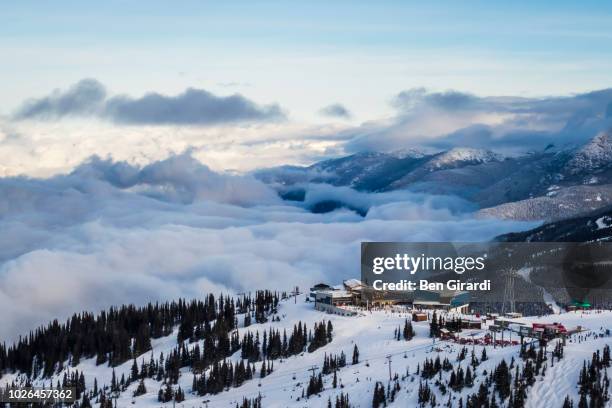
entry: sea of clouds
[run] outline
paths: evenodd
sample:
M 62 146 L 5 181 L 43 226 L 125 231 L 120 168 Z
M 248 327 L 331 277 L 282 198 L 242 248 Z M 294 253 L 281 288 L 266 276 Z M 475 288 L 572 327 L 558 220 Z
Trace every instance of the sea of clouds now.
M 119 304 L 163 301 L 180 297 L 195 298 L 207 293 L 236 293 L 260 289 L 289 290 L 296 285 L 305 288 L 319 280 L 335 284 L 346 278 L 359 277 L 359 250 L 361 241 L 466 241 L 487 240 L 499 234 L 528 228 L 534 224 L 471 218 L 469 205 L 457 198 L 397 192 L 371 194 L 325 185 L 307 185 L 305 202 L 282 201 L 273 188 L 250 176 L 215 172 L 186 152 L 143 166 L 92 157 L 69 173 L 46 178 L 18 177 L 0 178 L 0 279 L 1 339 L 10 341 L 55 318 L 64 319 L 75 312 L 100 309 Z M 353 208 L 366 209 L 365 217 L 346 209 L 315 215 L 306 209 L 315 201 L 340 198 Z
M 0 312 L 0 340 L 14 340 L 37 326 L 85 310 L 97 311 L 112 305 L 199 297 L 206 293 L 236 293 L 259 289 L 290 290 L 296 285 L 305 288 L 319 280 L 334 284 L 359 275 L 359 250 L 361 241 L 479 241 L 535 226 L 527 223 L 473 218 L 474 207 L 459 198 L 398 191 L 371 194 L 325 184 L 298 183 L 306 192 L 303 202 L 283 201 L 273 186 L 256 179 L 250 171 L 285 164 L 309 164 L 328 157 L 363 151 L 389 151 L 414 147 L 442 150 L 457 146 L 505 150 L 541 150 L 550 145 L 580 144 L 612 125 L 612 89 L 605 89 L 581 94 L 537 98 L 477 96 L 456 91 L 403 90 L 392 99 L 394 115 L 356 125 L 321 124 L 309 125 L 292 121 L 289 111 L 277 104 L 259 104 L 239 94 L 220 96 L 203 89 L 190 88 L 174 96 L 152 91 L 141 97 L 109 93 L 101 82 L 87 78 L 68 88 L 23 102 L 13 114 L 0 116 Z M 351 117 L 350 107 L 334 104 L 321 109 L 324 117 Z M 345 208 L 317 215 L 308 210 L 325 201 L 343 202 Z

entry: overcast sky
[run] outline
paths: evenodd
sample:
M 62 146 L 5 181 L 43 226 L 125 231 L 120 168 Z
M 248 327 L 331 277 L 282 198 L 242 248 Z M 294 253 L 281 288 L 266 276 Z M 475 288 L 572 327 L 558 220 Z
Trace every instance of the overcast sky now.
M 421 88 L 433 93 L 451 90 L 481 97 L 501 96 L 539 98 L 569 96 L 612 87 L 612 3 L 604 1 L 479 2 L 351 1 L 329 2 L 218 2 L 190 1 L 102 2 L 8 2 L 0 14 L 0 75 L 3 81 L 0 96 L 0 159 L 0 175 L 26 174 L 47 175 L 69 170 L 91 154 L 111 155 L 117 159 L 150 162 L 191 147 L 201 149 L 195 155 L 216 169 L 247 170 L 267 164 L 304 163 L 346 151 L 343 140 L 372 135 L 372 126 L 378 139 L 381 127 L 398 123 L 397 96 Z M 398 143 L 397 130 L 392 143 L 381 139 L 381 145 L 396 148 L 421 138 L 444 136 L 471 125 L 500 125 L 509 116 L 479 115 L 459 120 L 437 119 L 443 126 L 419 126 Z M 57 100 L 57 96 L 76 91 L 77 99 Z M 80 93 L 83 79 L 94 85 Z M 369 148 L 360 139 L 350 147 Z M 246 153 L 259 159 L 244 161 Z M 554 132 L 566 123 L 555 122 Z
M 57 87 L 65 87 L 85 77 L 96 78 L 115 91 L 137 95 L 153 90 L 174 94 L 188 87 L 199 87 L 220 93 L 241 92 L 261 102 L 276 101 L 287 107 L 295 117 L 312 119 L 322 107 L 334 102 L 349 104 L 357 119 L 376 118 L 387 109 L 386 101 L 402 88 L 425 87 L 439 90 L 449 88 L 485 95 L 556 95 L 612 86 L 612 3 L 604 1 L 578 2 L 565 1 L 521 2 L 488 1 L 476 2 L 361 2 L 357 1 L 323 2 L 168 2 L 164 1 L 91 3 L 78 1 L 40 2 L 21 1 L 6 3 L 0 16 L 0 70 L 3 80 L 0 108 L 4 111 L 14 108 L 23 99 Z

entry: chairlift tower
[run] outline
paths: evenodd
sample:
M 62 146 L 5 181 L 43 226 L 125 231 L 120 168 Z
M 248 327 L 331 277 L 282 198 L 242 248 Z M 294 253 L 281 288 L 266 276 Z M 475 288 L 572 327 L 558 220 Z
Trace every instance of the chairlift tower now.
M 295 286 L 293 290 L 290 294 L 294 297 L 294 302 L 296 305 L 297 301 L 297 297 L 300 293 L 299 291 L 299 287 L 297 286 Z M 315 298 L 315 307 L 316 305 L 316 296 Z
M 504 296 L 502 306 L 502 314 L 506 313 L 506 303 L 509 307 L 509 312 L 514 313 L 516 312 L 515 307 L 515 281 L 518 276 L 517 271 L 513 269 L 509 269 L 504 272 L 502 276 L 505 276 L 505 281 Z

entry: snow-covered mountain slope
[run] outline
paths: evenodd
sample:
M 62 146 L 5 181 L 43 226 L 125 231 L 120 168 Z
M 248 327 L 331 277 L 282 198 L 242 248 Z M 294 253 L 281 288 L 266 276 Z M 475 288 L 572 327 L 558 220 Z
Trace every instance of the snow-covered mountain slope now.
M 412 158 L 421 158 L 427 155 L 424 151 L 414 148 L 406 148 L 404 149 L 400 149 L 389 153 L 390 155 L 399 159 Z
M 596 186 L 574 186 L 563 188 L 554 185 L 549 188 L 549 192 L 543 196 L 503 204 L 478 211 L 477 216 L 482 217 L 489 217 L 501 219 L 526 220 L 557 220 L 572 217 L 607 206 L 612 202 L 612 184 Z
M 503 360 L 509 364 L 514 359 L 512 374 L 518 365 L 518 372 L 523 372 L 524 363 L 519 356 L 520 347 L 469 346 L 467 358 L 457 362 L 457 357 L 463 346 L 452 341 L 433 341 L 429 336 L 429 322 L 413 322 L 415 337 L 409 341 L 394 339 L 394 331 L 405 324 L 408 313 L 388 310 L 359 312 L 357 316 L 339 316 L 315 311 L 312 303 L 305 302 L 304 296 L 299 296 L 295 305 L 292 300 L 281 302 L 278 311 L 279 320 L 238 329 L 242 337 L 247 331 L 263 333 L 271 328 L 289 331 L 299 319 L 310 327 L 323 319 L 331 321 L 333 325 L 333 341 L 312 353 L 305 352 L 296 356 L 274 361 L 274 371 L 261 379 L 258 375 L 236 388 L 230 388 L 218 394 L 198 396 L 191 393 L 193 377 L 188 368 L 183 368 L 177 384 L 185 393 L 185 400 L 175 405 L 181 407 L 235 407 L 236 403 L 241 404 L 244 397 L 253 398 L 261 396 L 262 407 L 327 407 L 328 401 L 343 393 L 348 395 L 352 407 L 371 407 L 376 382 L 382 383 L 386 389 L 390 373 L 399 388 L 392 402 L 388 400 L 387 407 L 418 407 L 419 384 L 427 383 L 439 404 L 449 403 L 454 407 L 466 405 L 468 395 L 475 394 L 484 380 Z M 541 322 L 559 322 L 568 327 L 582 326 L 586 331 L 569 339 L 562 359 L 551 362 L 549 355 L 545 372 L 535 376 L 535 384 L 527 389 L 525 406 L 537 408 L 561 407 L 567 394 L 577 403 L 578 395 L 578 376 L 584 360 L 591 360 L 593 352 L 612 342 L 607 329 L 612 327 L 612 312 L 573 312 L 556 315 L 518 319 L 522 323 Z M 465 371 L 470 365 L 470 354 L 473 349 L 477 360 L 481 360 L 483 348 L 489 358 L 473 367 L 474 384 L 452 392 L 447 388 L 444 394 L 436 382 L 443 384 L 450 380 L 451 372 L 442 370 L 432 378 L 425 380 L 423 372 L 425 359 L 448 359 L 455 371 L 461 366 Z M 64 374 L 77 370 L 84 373 L 87 389 L 91 390 L 95 378 L 101 388 L 110 384 L 114 370 L 106 365 L 95 366 L 94 359 L 82 361 L 74 368 L 64 368 L 50 379 L 39 378 L 33 381 L 35 385 L 47 385 L 62 380 Z M 147 393 L 133 398 L 138 382 L 133 382 L 117 397 L 117 407 L 150 407 L 173 406 L 172 402 L 158 403 L 158 391 L 163 385 L 154 379 L 148 378 L 144 381 Z M 333 374 L 323 375 L 323 391 L 308 398 L 301 396 L 313 372 L 320 373 L 325 356 L 336 355 L 343 352 L 347 355 L 348 364 L 337 371 L 337 387 L 333 388 Z M 152 350 L 137 358 L 145 362 L 164 353 L 167 357 L 176 345 L 176 333 L 153 341 Z M 116 378 L 129 377 L 132 361 L 114 368 Z M 0 385 L 24 380 L 17 374 L 5 374 L 0 381 Z M 460 336 L 467 338 L 484 336 L 484 330 L 464 330 Z M 352 353 L 356 344 L 359 350 L 359 363 L 352 364 Z M 236 363 L 240 358 L 240 351 L 230 358 Z M 500 399 L 496 396 L 497 406 L 507 406 Z M 549 352 L 554 349 L 555 341 L 549 344 Z M 488 392 L 489 400 L 494 392 L 491 386 Z M 186 344 L 192 350 L 196 343 Z
M 345 157 L 327 160 L 315 164 L 308 168 L 309 171 L 313 171 L 320 174 L 329 174 L 333 176 L 329 179 L 332 184 L 356 187 L 364 183 L 375 174 L 388 172 L 387 168 L 397 162 L 402 161 L 410 161 L 414 159 L 412 156 L 398 157 L 384 153 L 374 152 L 364 152 Z M 312 181 L 326 181 L 318 178 Z
M 598 135 L 577 151 L 571 159 L 567 163 L 565 167 L 565 171 L 570 174 L 587 174 L 595 171 L 599 172 L 612 166 L 612 136 L 606 132 Z
M 496 238 L 495 240 L 513 242 L 579 242 L 602 241 L 609 241 L 612 237 L 612 207 L 608 206 L 577 217 L 551 222 L 527 231 L 506 234 Z
M 458 167 L 465 165 L 473 165 L 487 163 L 493 161 L 500 161 L 503 157 L 498 154 L 488 150 L 469 148 L 454 148 L 435 156 L 424 167 L 431 169 L 438 169 Z
M 467 148 L 453 148 L 453 149 L 433 155 L 419 167 L 408 173 L 390 184 L 391 189 L 403 188 L 418 182 L 423 182 L 428 175 L 442 170 L 453 169 L 460 169 L 469 166 L 475 166 L 491 162 L 498 162 L 502 160 L 502 156 L 487 150 Z

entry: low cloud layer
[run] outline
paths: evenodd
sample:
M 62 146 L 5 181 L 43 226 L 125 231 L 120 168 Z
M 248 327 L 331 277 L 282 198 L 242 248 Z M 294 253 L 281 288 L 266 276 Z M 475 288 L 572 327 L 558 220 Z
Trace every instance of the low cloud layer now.
M 392 150 L 410 147 L 429 147 L 437 149 L 446 149 L 459 146 L 518 151 L 533 149 L 542 149 L 551 143 L 556 145 L 579 144 L 612 126 L 612 88 L 569 96 L 534 98 L 512 97 L 483 97 L 457 91 L 431 92 L 421 88 L 399 92 L 391 102 L 398 112 L 394 119 L 383 122 L 368 123 L 353 131 L 347 131 L 351 138 L 346 145 L 347 150 L 353 152 L 367 150 Z
M 284 119 L 284 114 L 277 104 L 261 106 L 241 95 L 218 96 L 201 89 L 190 88 L 175 96 L 168 96 L 153 92 L 137 98 L 126 95 L 107 97 L 106 87 L 94 79 L 85 79 L 65 90 L 57 90 L 49 95 L 25 102 L 15 113 L 14 118 L 18 120 L 32 119 L 53 120 L 68 117 L 95 117 L 117 123 L 135 125 L 212 125 L 245 122 L 257 122 Z
M 368 207 L 368 215 L 364 218 L 349 210 L 342 209 L 326 214 L 312 214 L 304 208 L 309 204 L 281 201 L 271 188 L 253 178 L 213 172 L 186 153 L 142 167 L 96 158 L 90 159 L 68 174 L 45 179 L 14 177 L 0 179 L 0 299 L 0 308 L 3 312 L 0 339 L 9 341 L 54 318 L 62 319 L 79 310 L 95 310 L 126 302 L 142 303 L 180 297 L 198 297 L 207 292 L 250 291 L 264 287 L 283 291 L 297 285 L 304 288 L 316 281 L 340 282 L 344 278 L 359 276 L 359 243 L 366 240 L 406 241 L 485 240 L 502 233 L 526 228 L 534 224 L 473 219 L 460 200 L 403 193 L 387 194 L 367 194 L 326 186 L 307 186 L 306 200 L 344 198 L 349 204 Z

